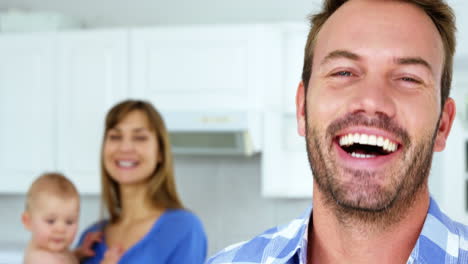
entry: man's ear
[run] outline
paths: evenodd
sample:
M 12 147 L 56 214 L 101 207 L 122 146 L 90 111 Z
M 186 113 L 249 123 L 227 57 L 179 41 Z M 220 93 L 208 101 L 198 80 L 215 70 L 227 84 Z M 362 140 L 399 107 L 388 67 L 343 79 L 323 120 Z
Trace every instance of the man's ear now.
M 23 225 L 27 230 L 31 230 L 31 218 L 29 213 L 27 212 L 23 212 L 21 218 Z
M 439 126 L 437 129 L 437 132 L 434 145 L 434 151 L 438 152 L 443 151 L 446 145 L 446 141 L 452 127 L 453 121 L 455 117 L 456 108 L 454 100 L 448 97 L 442 110 Z
M 299 135 L 304 136 L 305 136 L 306 126 L 306 119 L 305 121 L 306 115 L 305 103 L 306 97 L 304 83 L 301 81 L 298 86 L 296 96 L 296 115 Z

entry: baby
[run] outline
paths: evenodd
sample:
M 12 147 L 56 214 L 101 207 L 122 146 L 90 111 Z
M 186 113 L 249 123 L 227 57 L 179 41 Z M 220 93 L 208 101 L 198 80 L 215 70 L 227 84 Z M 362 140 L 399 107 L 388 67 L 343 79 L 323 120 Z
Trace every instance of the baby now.
M 24 264 L 78 264 L 78 259 L 75 252 L 70 251 L 69 247 L 74 240 L 77 231 L 80 205 L 79 195 L 77 190 L 71 181 L 61 174 L 57 173 L 46 173 L 37 178 L 32 184 L 27 194 L 26 201 L 25 211 L 22 215 L 22 220 L 23 224 L 32 234 L 31 239 L 25 252 L 24 260 Z

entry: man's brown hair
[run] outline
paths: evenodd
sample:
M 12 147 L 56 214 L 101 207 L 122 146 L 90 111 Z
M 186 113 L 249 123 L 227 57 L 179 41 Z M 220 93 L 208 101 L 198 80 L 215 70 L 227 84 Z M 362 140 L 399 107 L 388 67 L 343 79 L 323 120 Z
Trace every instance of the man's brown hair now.
M 452 79 L 453 58 L 455 51 L 456 42 L 455 33 L 456 32 L 455 17 L 453 11 L 447 3 L 443 0 L 393 0 L 412 4 L 423 10 L 431 19 L 435 25 L 442 39 L 444 50 L 444 60 L 443 71 L 441 81 L 441 107 L 443 108 L 446 100 L 449 96 Z M 306 44 L 302 76 L 302 81 L 307 92 L 309 80 L 312 72 L 312 65 L 314 53 L 314 49 L 318 34 L 325 23 L 328 19 L 337 9 L 350 0 L 325 0 L 323 4 L 321 12 L 313 15 L 310 18 L 311 27 Z

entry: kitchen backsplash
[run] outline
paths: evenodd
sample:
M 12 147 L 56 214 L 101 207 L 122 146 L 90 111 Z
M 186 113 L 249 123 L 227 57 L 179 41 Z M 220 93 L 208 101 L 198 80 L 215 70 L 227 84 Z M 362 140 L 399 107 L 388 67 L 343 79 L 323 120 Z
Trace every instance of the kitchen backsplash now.
M 197 214 L 203 222 L 208 238 L 210 255 L 231 244 L 248 239 L 270 227 L 284 223 L 298 216 L 311 205 L 310 199 L 274 199 L 261 197 L 260 156 L 251 157 L 230 156 L 222 157 L 175 157 L 176 177 L 179 192 L 185 206 Z M 25 245 L 29 238 L 29 233 L 23 229 L 20 219 L 24 204 L 24 195 L 0 195 L 0 214 L 2 218 L 0 245 L 14 244 L 20 247 Z M 80 231 L 100 217 L 99 196 L 82 196 Z

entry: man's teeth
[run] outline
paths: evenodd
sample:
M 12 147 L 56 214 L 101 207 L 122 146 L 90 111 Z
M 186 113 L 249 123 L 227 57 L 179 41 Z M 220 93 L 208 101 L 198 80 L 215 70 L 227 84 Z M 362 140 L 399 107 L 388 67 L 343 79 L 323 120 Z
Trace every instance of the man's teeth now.
M 361 154 L 353 152 L 351 154 L 352 157 L 359 158 L 372 158 L 376 156 L 376 155 L 365 154 Z
M 362 134 L 357 133 L 353 134 L 350 134 L 342 136 L 339 140 L 339 145 L 342 146 L 349 146 L 355 144 L 368 145 L 382 147 L 385 151 L 389 152 L 393 152 L 396 151 L 398 144 L 388 139 L 381 136 Z
M 132 167 L 136 165 L 136 162 L 132 161 L 118 161 L 118 165 L 122 167 Z

